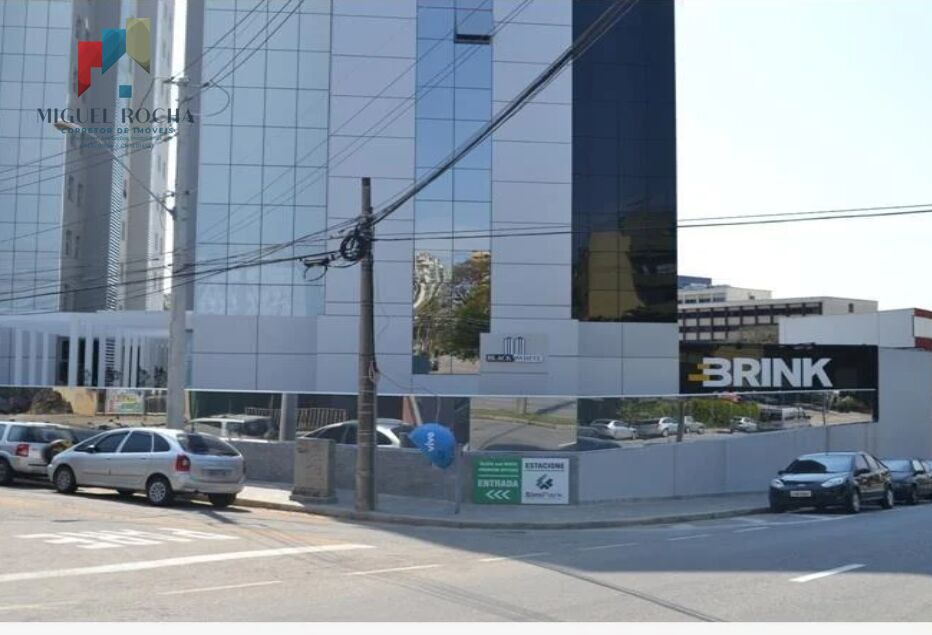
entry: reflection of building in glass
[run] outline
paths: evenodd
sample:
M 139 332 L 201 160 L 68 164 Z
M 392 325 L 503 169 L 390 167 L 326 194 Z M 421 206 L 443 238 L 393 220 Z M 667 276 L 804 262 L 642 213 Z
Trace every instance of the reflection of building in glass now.
M 445 266 L 453 275 L 441 292 L 448 297 L 435 296 L 429 304 L 415 300 L 413 373 L 478 373 L 480 333 L 488 330 L 488 314 L 491 297 L 489 274 L 491 215 L 492 146 L 487 140 L 459 162 L 455 168 L 418 196 L 414 208 L 414 232 L 433 237 L 416 240 L 415 253 Z M 415 161 L 418 176 L 428 173 L 490 120 L 492 107 L 492 3 L 467 0 L 448 3 L 419 2 L 417 14 L 417 45 L 419 61 L 416 79 Z M 419 279 L 420 271 L 415 262 L 415 277 Z
M 649 322 L 675 322 L 676 310 L 676 165 L 673 3 L 646 2 L 603 37 L 573 68 L 573 231 L 574 317 L 583 321 Z M 583 0 L 574 2 L 574 34 L 579 35 L 604 9 L 604 1 Z
M 415 311 L 439 295 L 443 286 L 447 281 L 448 276 L 444 267 L 439 258 L 432 255 L 428 252 L 422 252 L 415 255 L 414 299 L 413 304 Z

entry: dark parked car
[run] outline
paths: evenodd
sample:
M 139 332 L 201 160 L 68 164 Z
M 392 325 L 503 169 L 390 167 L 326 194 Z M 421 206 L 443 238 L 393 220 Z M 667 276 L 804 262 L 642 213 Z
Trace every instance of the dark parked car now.
M 897 500 L 902 500 L 911 505 L 918 503 L 919 499 L 932 497 L 932 475 L 921 460 L 915 459 L 882 459 L 883 464 L 890 470 L 894 493 Z
M 864 502 L 878 502 L 885 510 L 894 506 L 894 493 L 890 473 L 886 466 L 870 454 L 863 452 L 831 452 L 803 455 L 796 459 L 771 482 L 769 496 L 771 511 L 778 513 L 791 508 L 814 507 L 821 509 L 829 507 L 842 507 L 851 513 L 859 513 Z

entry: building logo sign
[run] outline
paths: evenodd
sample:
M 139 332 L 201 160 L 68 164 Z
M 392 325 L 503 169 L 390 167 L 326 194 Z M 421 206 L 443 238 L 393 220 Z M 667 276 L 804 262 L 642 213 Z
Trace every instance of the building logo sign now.
M 474 464 L 473 501 L 479 504 L 513 505 L 526 504 L 570 504 L 570 460 L 566 458 L 530 458 L 508 457 L 496 458 L 482 457 L 475 460 Z
M 502 343 L 502 349 L 501 353 L 492 353 L 486 355 L 486 362 L 492 362 L 517 363 L 543 363 L 545 357 L 540 354 L 528 353 L 527 339 L 522 336 L 508 336 L 503 338 Z
M 826 371 L 828 365 L 832 362 L 831 358 L 797 358 L 790 360 L 778 358 L 756 358 L 738 357 L 732 359 L 716 357 L 705 357 L 697 366 L 698 373 L 689 375 L 689 381 L 700 382 L 704 388 L 832 388 L 833 384 Z
M 126 18 L 126 29 L 103 29 L 101 41 L 77 41 L 77 94 L 79 98 L 91 85 L 91 68 L 101 68 L 102 74 L 107 72 L 125 53 L 148 73 L 151 73 L 150 60 L 151 23 L 149 18 Z M 120 98 L 132 98 L 132 85 L 119 85 L 119 94 Z
M 713 393 L 775 391 L 867 390 L 877 390 L 877 350 L 876 346 L 735 344 L 702 344 L 683 343 L 680 350 L 680 381 L 682 393 Z

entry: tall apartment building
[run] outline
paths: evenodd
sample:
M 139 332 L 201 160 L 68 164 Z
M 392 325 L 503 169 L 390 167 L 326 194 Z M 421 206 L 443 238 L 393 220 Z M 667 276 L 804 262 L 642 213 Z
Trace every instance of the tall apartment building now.
M 135 178 L 131 178 L 118 164 L 113 167 L 119 174 L 112 201 L 114 208 L 120 210 L 120 227 L 117 275 L 122 282 L 112 295 L 117 309 L 158 311 L 164 309 L 164 283 L 166 259 L 166 236 L 168 216 L 165 207 L 173 202 L 168 194 L 174 188 L 168 171 L 170 143 L 164 142 L 153 145 L 149 150 L 133 152 L 124 159 Z M 132 86 L 132 106 L 149 110 L 174 108 L 171 85 L 164 81 L 172 76 L 173 41 L 175 0 L 121 0 L 122 25 L 130 17 L 150 19 L 152 55 L 150 72 L 146 72 L 126 55 L 119 61 L 120 84 Z M 136 136 L 140 142 L 152 138 L 151 132 Z M 138 181 L 143 181 L 151 192 L 163 198 L 156 200 Z
M 376 341 L 383 393 L 606 395 L 675 393 L 677 389 L 674 2 L 639 2 L 598 43 L 563 72 L 513 118 L 444 175 L 377 227 L 376 264 Z M 315 0 L 250 3 L 207 0 L 189 3 L 187 63 L 200 92 L 195 234 L 192 238 L 197 263 L 235 263 L 254 255 L 298 256 L 334 246 L 327 229 L 359 214 L 361 177 L 371 177 L 376 211 L 406 190 L 491 119 L 572 43 L 609 5 L 601 0 Z M 195 283 L 191 367 L 193 388 L 352 392 L 357 382 L 358 269 L 307 269 L 299 262 L 280 262 L 200 276 Z
M 169 74 L 173 3 L 153 0 L 124 0 L 120 2 L 98 2 L 90 0 L 11 0 L 0 4 L 0 251 L 0 313 L 83 311 L 123 308 L 161 309 L 161 290 L 152 304 L 136 299 L 142 295 L 126 285 L 135 271 L 162 264 L 155 257 L 163 251 L 164 212 L 149 201 L 140 181 L 153 191 L 167 190 L 166 145 L 124 156 L 136 178 L 131 180 L 103 143 L 112 143 L 104 133 L 101 141 L 89 134 L 63 134 L 39 113 L 48 109 L 82 110 L 86 120 L 92 109 L 106 109 L 111 123 L 122 106 L 150 108 L 168 103 L 168 94 L 157 81 L 151 93 L 140 101 L 152 81 Z M 148 74 L 130 63 L 126 56 L 109 72 L 91 69 L 91 85 L 78 97 L 77 41 L 101 41 L 103 30 L 123 28 L 128 17 L 151 18 L 152 65 Z M 119 84 L 132 84 L 133 98 L 119 97 Z M 115 147 L 120 156 L 128 150 Z

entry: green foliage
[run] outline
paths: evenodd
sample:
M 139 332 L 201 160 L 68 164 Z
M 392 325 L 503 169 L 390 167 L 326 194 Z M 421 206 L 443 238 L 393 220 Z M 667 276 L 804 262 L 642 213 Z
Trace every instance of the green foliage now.
M 474 252 L 472 257 L 455 265 L 452 271 L 451 280 L 445 282 L 431 299 L 419 307 L 416 315 L 414 337 L 419 349 L 434 356 L 449 355 L 465 360 L 478 360 L 480 352 L 480 334 L 490 330 L 490 260 L 487 253 Z
M 751 402 L 736 402 L 719 398 L 692 398 L 686 400 L 685 414 L 710 427 L 728 427 L 733 417 L 745 416 L 755 419 L 759 418 L 759 405 Z M 658 418 L 666 416 L 678 419 L 680 414 L 679 403 L 676 399 L 623 399 L 618 411 L 618 419 L 629 422 Z
M 706 398 L 690 399 L 687 403 L 687 413 L 710 427 L 728 427 L 732 418 L 742 416 L 754 419 L 759 419 L 760 411 L 759 404 L 752 402 L 734 402 L 726 399 Z

